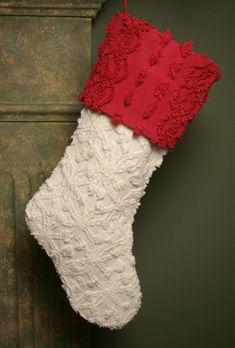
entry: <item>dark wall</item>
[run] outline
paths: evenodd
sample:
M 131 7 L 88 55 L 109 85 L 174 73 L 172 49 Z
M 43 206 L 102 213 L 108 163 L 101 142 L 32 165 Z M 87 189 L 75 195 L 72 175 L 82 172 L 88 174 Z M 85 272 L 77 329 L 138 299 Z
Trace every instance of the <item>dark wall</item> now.
M 234 88 L 232 81 L 234 70 L 234 2 L 217 0 L 176 0 L 128 0 L 128 13 L 144 18 L 153 23 L 161 30 L 171 28 L 174 38 L 181 42 L 192 39 L 194 49 L 205 54 L 218 63 L 223 74 L 222 80 L 216 83 L 210 92 L 209 99 L 194 122 L 190 125 L 182 140 L 171 153 L 166 156 L 163 165 L 153 176 L 135 219 L 134 228 L 135 241 L 134 250 L 137 262 L 137 269 L 143 293 L 142 307 L 136 317 L 123 330 L 111 331 L 92 326 L 92 348 L 137 348 L 141 347 L 154 348 L 235 348 L 235 228 L 234 205 L 235 188 L 234 137 L 235 125 Z M 97 48 L 103 37 L 106 25 L 112 15 L 121 10 L 122 0 L 108 0 L 93 25 L 93 61 L 95 61 Z

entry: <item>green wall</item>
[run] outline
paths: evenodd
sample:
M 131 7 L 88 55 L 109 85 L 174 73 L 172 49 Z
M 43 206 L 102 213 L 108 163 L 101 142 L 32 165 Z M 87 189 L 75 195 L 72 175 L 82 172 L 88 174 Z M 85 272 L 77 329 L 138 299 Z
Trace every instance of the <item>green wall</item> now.
M 189 127 L 182 140 L 171 153 L 166 156 L 162 166 L 153 176 L 136 217 L 134 225 L 135 242 L 134 249 L 143 295 L 142 308 L 132 322 L 120 331 L 111 331 L 91 325 L 92 339 L 92 348 L 137 348 L 141 347 L 156 348 L 235 348 L 235 250 L 234 183 L 235 165 L 234 160 L 235 100 L 232 82 L 234 67 L 234 15 L 235 5 L 234 1 L 204 0 L 187 1 L 183 0 L 128 0 L 128 13 L 144 18 L 153 23 L 161 30 L 171 28 L 175 39 L 181 42 L 192 39 L 194 49 L 205 54 L 218 63 L 223 74 L 222 80 L 215 84 L 211 91 L 207 102 L 196 119 Z M 95 61 L 97 48 L 103 37 L 106 25 L 110 19 L 121 7 L 122 0 L 108 0 L 93 25 L 93 61 Z

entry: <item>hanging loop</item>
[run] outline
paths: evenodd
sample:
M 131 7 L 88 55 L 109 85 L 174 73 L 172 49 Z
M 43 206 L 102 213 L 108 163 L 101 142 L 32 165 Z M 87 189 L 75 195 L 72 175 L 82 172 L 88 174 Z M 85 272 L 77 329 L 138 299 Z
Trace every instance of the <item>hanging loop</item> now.
M 123 0 L 123 13 L 126 13 L 127 5 L 127 0 Z

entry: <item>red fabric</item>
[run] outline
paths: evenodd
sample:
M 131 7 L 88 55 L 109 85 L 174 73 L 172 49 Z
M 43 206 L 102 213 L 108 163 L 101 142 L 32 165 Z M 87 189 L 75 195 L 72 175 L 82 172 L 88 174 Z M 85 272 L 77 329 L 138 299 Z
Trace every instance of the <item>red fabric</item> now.
M 170 31 L 162 33 L 149 23 L 130 16 L 125 13 L 118 13 L 111 21 L 107 27 L 106 37 L 99 48 L 99 56 L 90 76 L 86 82 L 84 92 L 79 96 L 79 100 L 83 101 L 86 107 L 107 115 L 111 118 L 114 124 L 124 124 L 133 130 L 134 135 L 144 135 L 152 142 L 163 148 L 172 149 L 183 134 L 189 122 L 193 119 L 207 99 L 209 89 L 215 81 L 221 77 L 216 64 L 201 54 L 194 52 L 191 46 L 191 42 L 180 44 L 172 39 Z

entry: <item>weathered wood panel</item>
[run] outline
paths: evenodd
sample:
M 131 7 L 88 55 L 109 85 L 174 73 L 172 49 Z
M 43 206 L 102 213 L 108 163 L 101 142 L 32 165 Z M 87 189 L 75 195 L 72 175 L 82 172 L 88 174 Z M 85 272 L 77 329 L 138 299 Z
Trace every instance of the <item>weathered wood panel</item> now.
M 11 347 L 89 347 L 89 324 L 72 311 L 51 261 L 30 235 L 25 225 L 24 218 L 24 212 L 25 204 L 52 170 L 62 155 L 65 147 L 68 143 L 76 125 L 72 122 L 56 123 L 43 122 L 39 123 L 29 122 L 23 123 L 9 122 L 11 123 L 1 123 L 0 133 L 1 155 L 0 167 L 5 167 L 7 171 L 1 171 L 0 183 L 1 187 L 1 209 L 0 213 L 1 221 L 1 241 L 0 245 L 1 255 L 0 280 L 0 315 L 1 319 L 0 326 L 1 330 L 0 341 L 0 348 Z
M 53 104 L 76 103 L 76 95 L 78 90 L 82 85 L 87 73 L 88 63 L 88 59 L 90 52 L 90 19 L 86 18 L 52 17 L 40 17 L 20 16 L 16 17 L 0 16 L 0 50 L 1 54 L 0 67 L 1 74 L 0 87 L 0 104 L 27 104 L 27 106 L 33 104 Z
M 45 348 L 49 347 L 64 348 L 78 347 L 89 348 L 89 324 L 71 309 L 51 260 L 30 235 L 25 225 L 24 212 L 26 203 L 53 169 L 63 154 L 65 149 L 76 126 L 76 121 L 80 108 L 76 101 L 76 96 L 90 70 L 91 50 L 91 18 L 95 16 L 103 1 L 75 1 L 71 3 L 64 1 L 36 1 L 0 2 L 0 71 L 1 75 L 0 88 L 0 348 L 26 347 Z

